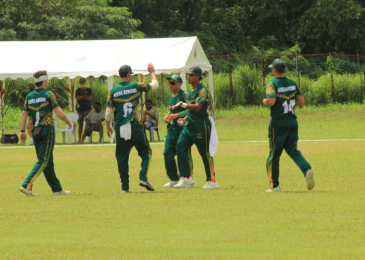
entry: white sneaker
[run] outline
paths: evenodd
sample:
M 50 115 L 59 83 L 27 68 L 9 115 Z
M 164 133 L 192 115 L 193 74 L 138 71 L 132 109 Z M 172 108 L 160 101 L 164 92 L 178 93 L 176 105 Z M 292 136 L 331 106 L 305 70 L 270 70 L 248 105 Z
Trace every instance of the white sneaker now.
M 37 194 L 33 194 L 32 191 L 25 188 L 21 186 L 22 187 L 19 187 L 20 192 L 24 193 L 26 196 L 34 196 Z
M 218 186 L 217 182 L 213 181 L 207 181 L 207 183 L 201 188 L 206 189 L 218 189 L 219 186 Z
M 281 192 L 280 186 L 278 186 L 272 189 L 267 189 L 266 192 L 269 193 L 277 192 Z
M 175 188 L 190 188 L 195 187 L 193 178 L 192 177 L 186 178 L 187 177 L 182 177 L 178 182 L 177 184 L 172 187 Z
M 31 137 L 29 142 L 28 145 L 34 145 L 34 142 L 33 137 Z
M 122 190 L 121 193 L 130 193 L 130 191 L 128 190 Z
M 312 190 L 314 188 L 315 184 L 314 177 L 314 173 L 312 169 L 310 170 L 308 170 L 306 174 L 306 182 L 307 188 L 308 190 Z
M 179 182 L 177 181 L 170 181 L 163 186 L 165 188 L 171 188 Z
M 53 192 L 54 195 L 70 195 L 71 191 L 65 190 L 63 190 L 59 192 Z

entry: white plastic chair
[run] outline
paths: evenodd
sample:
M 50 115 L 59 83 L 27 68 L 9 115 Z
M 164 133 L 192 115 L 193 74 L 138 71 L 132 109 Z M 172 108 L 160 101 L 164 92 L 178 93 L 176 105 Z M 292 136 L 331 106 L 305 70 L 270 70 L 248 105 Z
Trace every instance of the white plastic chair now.
M 154 140 L 154 131 L 158 132 L 157 133 L 158 139 L 159 142 L 160 140 L 160 138 L 158 128 L 158 120 L 156 120 L 156 125 L 151 127 L 145 131 L 149 131 L 150 135 L 150 141 L 153 142 Z
M 72 144 L 72 134 L 74 134 L 75 143 L 77 142 L 75 132 L 75 123 L 78 119 L 78 115 L 74 113 L 69 113 L 65 115 L 68 118 L 72 125 L 71 129 L 68 129 L 68 126 L 64 122 L 59 119 L 56 119 L 55 124 L 55 129 L 56 133 L 59 132 L 63 133 L 62 134 L 63 140 L 64 145 L 66 142 L 66 132 L 68 136 L 68 143 L 71 144 Z

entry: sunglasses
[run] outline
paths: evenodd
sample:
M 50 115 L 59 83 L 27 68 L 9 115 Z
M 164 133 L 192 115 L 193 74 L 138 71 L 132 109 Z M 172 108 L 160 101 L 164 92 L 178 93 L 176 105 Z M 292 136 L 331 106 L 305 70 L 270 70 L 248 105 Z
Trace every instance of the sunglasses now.
M 173 81 L 169 81 L 169 84 L 173 86 L 177 83 Z
M 196 74 L 188 73 L 187 76 L 191 77 L 198 76 Z

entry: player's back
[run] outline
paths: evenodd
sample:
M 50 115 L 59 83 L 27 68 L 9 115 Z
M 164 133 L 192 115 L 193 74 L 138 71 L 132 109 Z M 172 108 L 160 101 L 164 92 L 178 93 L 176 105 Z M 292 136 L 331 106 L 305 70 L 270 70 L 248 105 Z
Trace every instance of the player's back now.
M 114 105 L 116 110 L 116 125 L 119 126 L 123 125 L 137 118 L 138 118 L 138 107 L 140 100 L 140 96 L 142 92 L 140 88 L 142 87 L 136 83 L 132 83 L 125 81 L 126 82 L 121 82 L 113 88 L 110 92 L 110 97 L 108 97 L 108 101 L 107 105 Z
M 52 112 L 54 108 L 58 106 L 54 93 L 45 89 L 37 89 L 27 95 L 25 103 L 25 109 L 29 114 L 32 118 L 34 127 L 41 126 L 53 126 L 53 121 Z
M 271 108 L 271 118 L 279 118 L 296 117 L 294 113 L 294 109 L 296 100 L 296 96 L 300 93 L 299 89 L 294 81 L 288 78 L 284 77 L 278 78 L 279 77 L 272 79 L 272 84 L 275 90 L 276 95 L 276 99 L 275 103 Z

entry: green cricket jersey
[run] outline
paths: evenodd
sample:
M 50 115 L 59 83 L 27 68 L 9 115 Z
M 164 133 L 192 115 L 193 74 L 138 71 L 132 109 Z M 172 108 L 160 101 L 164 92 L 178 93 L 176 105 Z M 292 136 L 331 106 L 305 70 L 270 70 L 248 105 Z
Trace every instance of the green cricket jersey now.
M 26 98 L 23 110 L 28 111 L 29 115 L 32 119 L 33 123 L 33 128 L 40 126 L 53 126 L 53 109 L 59 106 L 56 100 L 54 93 L 45 89 L 37 89 L 27 95 Z
M 275 78 L 268 83 L 266 87 L 266 98 L 276 98 L 276 102 L 271 108 L 271 117 L 275 119 L 282 118 L 292 117 L 296 117 L 294 111 L 296 100 L 296 95 L 302 95 L 298 87 L 294 81 L 288 78 L 285 77 L 281 78 Z
M 176 109 L 172 109 L 172 106 L 176 105 L 177 103 L 181 101 L 185 103 L 187 103 L 187 93 L 181 89 L 180 89 L 178 93 L 178 95 L 174 96 L 171 92 L 169 103 L 169 110 L 171 114 L 178 113 L 186 110 L 184 109 L 186 108 L 178 107 Z M 175 118 L 171 123 L 171 124 L 176 125 L 179 118 Z
M 200 83 L 196 90 L 193 90 L 189 92 L 188 99 L 188 104 L 202 103 L 203 105 L 201 109 L 197 112 L 191 111 L 193 110 L 188 110 L 187 116 L 188 122 L 188 123 L 193 124 L 197 122 L 202 121 L 205 119 L 208 119 L 209 115 L 208 112 L 208 108 L 210 96 L 209 92 L 207 88 L 201 84 Z
M 125 81 L 127 82 L 121 82 L 117 85 L 112 88 L 108 94 L 108 97 L 106 105 L 115 107 L 116 111 L 116 126 L 120 127 L 121 126 L 135 119 L 138 119 L 140 98 L 142 92 L 148 92 L 150 89 L 150 84 L 140 83 L 132 83 Z

